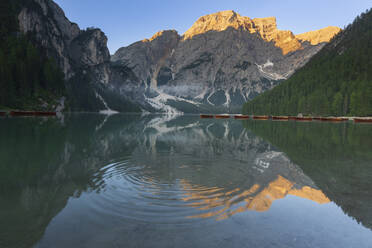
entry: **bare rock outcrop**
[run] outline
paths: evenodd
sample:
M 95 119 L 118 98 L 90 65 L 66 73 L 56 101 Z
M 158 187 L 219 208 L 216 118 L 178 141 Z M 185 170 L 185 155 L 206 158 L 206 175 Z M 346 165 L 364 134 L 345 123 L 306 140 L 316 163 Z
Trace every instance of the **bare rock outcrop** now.
M 20 29 L 23 33 L 31 33 L 38 44 L 45 48 L 49 56 L 55 59 L 64 73 L 67 81 L 78 82 L 69 87 L 73 91 L 82 91 L 75 98 L 81 99 L 89 97 L 93 99 L 86 100 L 86 106 L 99 105 L 99 108 L 121 109 L 121 100 L 116 101 L 114 108 L 111 99 L 127 99 L 147 111 L 168 112 L 239 112 L 243 103 L 274 87 L 283 80 L 288 78 L 322 48 L 340 29 L 332 27 L 295 36 L 292 32 L 277 29 L 276 17 L 254 18 L 244 17 L 233 11 L 224 11 L 201 17 L 181 36 L 174 30 L 160 31 L 152 37 L 120 49 L 111 57 L 107 45 L 107 38 L 103 32 L 96 28 L 81 30 L 78 25 L 69 21 L 60 7 L 51 0 L 32 0 L 21 9 L 18 17 Z M 104 96 L 103 88 L 108 90 L 118 96 Z
M 18 16 L 19 30 L 23 33 L 31 36 L 37 46 L 42 47 L 49 57 L 55 60 L 65 75 L 65 80 L 69 90 L 70 100 L 76 104 L 72 106 L 75 110 L 96 111 L 114 108 L 118 110 L 127 111 L 126 106 L 128 102 L 125 97 L 116 90 L 118 85 L 123 86 L 132 76 L 131 72 L 124 67 L 119 68 L 112 65 L 111 58 L 107 45 L 107 37 L 100 29 L 91 27 L 85 30 L 81 30 L 78 25 L 69 21 L 66 17 L 62 9 L 52 0 L 32 0 L 24 2 Z M 115 98 L 115 104 L 111 100 Z
M 166 105 L 171 106 L 170 111 L 194 112 L 207 111 L 221 112 L 228 111 L 232 112 L 239 111 L 242 104 L 276 85 L 289 77 L 302 66 L 325 45 L 327 41 L 324 37 L 332 37 L 337 31 L 329 32 L 327 36 L 323 30 L 312 35 L 313 39 L 300 39 L 290 31 L 278 30 L 275 17 L 253 19 L 239 15 L 233 11 L 224 11 L 201 17 L 194 24 L 182 37 L 175 30 L 157 32 L 152 38 L 137 42 L 127 47 L 120 48 L 111 58 L 114 63 L 131 69 L 139 81 L 133 82 L 134 88 L 143 87 L 143 100 L 151 103 L 154 108 L 160 110 Z M 151 91 L 150 95 L 145 93 Z
M 77 70 L 81 67 L 94 66 L 110 61 L 110 55 L 107 46 L 107 38 L 101 30 L 93 28 L 81 31 L 78 25 L 69 21 L 66 17 L 63 11 L 57 4 L 50 0 L 33 0 L 29 5 L 25 5 L 20 12 L 18 16 L 19 24 L 21 32 L 26 33 L 32 33 L 38 42 L 48 51 L 48 55 L 56 59 L 65 74 L 66 79 L 69 79 L 75 75 Z
M 330 42 L 333 37 L 338 34 L 341 30 L 340 28 L 334 26 L 330 26 L 319 30 L 307 32 L 299 35 L 296 35 L 296 38 L 304 42 L 305 41 L 311 42 L 309 43 L 312 45 L 316 45 L 320 43 L 326 42 Z
M 291 31 L 277 30 L 276 17 L 260 18 L 251 19 L 248 17 L 244 17 L 233 11 L 229 10 L 227 11 L 223 11 L 205 16 L 198 19 L 190 29 L 185 32 L 184 39 L 190 39 L 196 35 L 204 34 L 209 31 L 224 31 L 229 28 L 240 29 L 248 32 L 252 34 L 255 33 L 259 34 L 263 40 L 269 42 L 273 41 L 277 47 L 281 48 L 284 55 L 302 48 L 301 44 Z

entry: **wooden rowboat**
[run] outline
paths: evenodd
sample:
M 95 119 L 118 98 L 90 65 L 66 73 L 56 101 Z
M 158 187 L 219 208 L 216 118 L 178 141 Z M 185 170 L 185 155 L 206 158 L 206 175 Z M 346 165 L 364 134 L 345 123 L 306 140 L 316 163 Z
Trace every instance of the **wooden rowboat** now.
M 34 112 L 34 115 L 39 116 L 56 116 L 56 112 Z
M 289 117 L 287 116 L 274 116 L 273 115 L 272 120 L 284 121 L 288 121 L 289 119 Z
M 334 122 L 339 122 L 348 121 L 348 119 L 346 118 L 335 117 L 333 118 L 329 118 L 329 121 Z
M 371 123 L 372 125 L 372 119 L 358 118 L 354 118 L 354 122 L 357 123 Z
M 33 116 L 34 114 L 34 112 L 28 111 L 11 111 L 10 114 L 12 116 Z
M 311 117 L 296 117 L 296 121 L 311 121 L 314 119 Z
M 202 115 L 201 113 L 200 118 L 208 119 L 212 119 L 215 117 L 213 115 L 203 114 Z
M 218 119 L 228 119 L 231 117 L 228 115 L 215 115 L 215 118 Z
M 11 111 L 10 114 L 12 116 L 56 116 L 56 112 L 50 112 L 34 111 Z
M 321 116 L 320 121 L 330 121 L 331 118 L 327 117 L 322 117 Z
M 336 117 L 316 117 L 312 119 L 315 119 L 313 120 L 321 121 L 336 122 L 341 122 L 350 120 L 348 118 Z
M 237 119 L 241 120 L 245 120 L 251 118 L 247 115 L 235 115 L 234 118 Z
M 253 119 L 258 120 L 269 120 L 269 116 L 253 116 Z

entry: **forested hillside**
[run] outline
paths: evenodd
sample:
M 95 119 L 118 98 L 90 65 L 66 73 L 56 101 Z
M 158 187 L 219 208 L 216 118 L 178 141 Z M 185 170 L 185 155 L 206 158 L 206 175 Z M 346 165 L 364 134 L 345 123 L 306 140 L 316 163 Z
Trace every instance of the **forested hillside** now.
M 353 23 L 340 33 L 316 55 L 310 60 L 308 64 L 299 70 L 289 79 L 273 89 L 259 96 L 253 100 L 245 104 L 243 108 L 243 113 L 254 114 L 291 115 L 295 115 L 299 113 L 315 115 L 335 115 L 340 116 L 345 115 L 368 116 L 372 116 L 372 9 L 362 14 L 355 19 Z
M 55 101 L 65 94 L 64 74 L 58 67 L 53 59 L 48 58 L 44 50 L 33 42 L 31 35 L 24 35 L 19 32 L 18 23 L 16 16 L 19 11 L 22 4 L 27 4 L 26 0 L 2 0 L 0 3 L 0 108 L 8 107 L 22 109 L 29 108 L 36 109 L 43 105 L 45 109 L 51 108 L 58 103 Z
M 103 110 L 114 110 L 122 112 L 137 112 L 141 109 L 135 104 L 126 99 L 127 98 L 112 86 L 116 84 L 120 85 L 125 83 L 126 75 L 122 70 L 116 70 L 110 63 L 110 55 L 107 46 L 107 38 L 103 32 L 96 28 L 81 30 L 77 24 L 71 22 L 66 18 L 62 9 L 51 0 L 1 0 L 0 5 L 0 109 L 48 110 L 79 111 L 97 112 Z

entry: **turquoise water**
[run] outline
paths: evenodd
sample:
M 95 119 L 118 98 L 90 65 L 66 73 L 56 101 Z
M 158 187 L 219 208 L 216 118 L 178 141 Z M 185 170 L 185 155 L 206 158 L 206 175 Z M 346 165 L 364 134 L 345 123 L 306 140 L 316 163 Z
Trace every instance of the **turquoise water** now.
M 203 120 L 197 116 L 125 115 L 108 116 L 92 114 L 72 114 L 59 118 L 0 118 L 0 247 L 240 247 L 372 247 L 372 125 L 347 123 L 311 123 L 223 120 Z

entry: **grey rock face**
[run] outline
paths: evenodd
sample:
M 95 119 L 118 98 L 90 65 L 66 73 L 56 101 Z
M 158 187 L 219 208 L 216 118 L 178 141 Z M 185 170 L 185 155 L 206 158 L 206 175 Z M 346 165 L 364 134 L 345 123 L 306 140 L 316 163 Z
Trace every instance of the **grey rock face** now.
M 54 58 L 64 73 L 66 81 L 83 84 L 87 84 L 81 91 L 90 90 L 91 94 L 82 93 L 83 96 L 96 99 L 86 99 L 86 102 L 95 102 L 95 106 L 102 105 L 98 108 L 108 108 L 110 111 L 109 100 L 104 95 L 97 93 L 97 88 L 118 95 L 115 99 L 122 98 L 122 100 L 116 100 L 115 106 L 121 101 L 125 104 L 127 102 L 124 96 L 117 92 L 115 86 L 119 86 L 126 88 L 122 85 L 127 82 L 131 75 L 130 72 L 123 67 L 119 68 L 112 65 L 110 61 L 110 54 L 107 45 L 107 37 L 100 29 L 94 28 L 90 28 L 81 31 L 77 24 L 70 22 L 66 17 L 62 9 L 55 3 L 51 0 L 33 0 L 25 4 L 18 16 L 20 31 L 24 33 L 31 33 L 38 44 L 45 48 L 48 56 Z M 121 109 L 125 109 L 124 105 Z M 88 110 L 93 112 L 93 109 Z M 74 88 L 81 88 L 79 86 Z
M 23 33 L 32 33 L 40 44 L 47 49 L 50 56 L 57 59 L 60 66 L 65 74 L 66 79 L 70 78 L 82 67 L 96 66 L 110 61 L 110 55 L 107 46 L 107 38 L 101 30 L 95 29 L 80 30 L 77 24 L 71 22 L 66 18 L 62 9 L 51 0 L 35 0 L 22 9 L 18 17 L 20 29 Z
M 89 29 L 84 32 L 73 40 L 72 39 L 70 51 L 69 49 L 71 58 L 73 59 L 75 63 L 82 64 L 88 66 L 93 66 L 108 62 L 110 61 L 110 56 L 109 51 L 107 47 L 107 38 L 101 30 L 97 29 Z
M 180 37 L 177 32 L 172 30 L 157 33 L 149 40 L 139 41 L 128 47 L 119 49 L 112 57 L 112 61 L 117 62 L 121 65 L 124 65 L 132 69 L 132 70 L 142 82 L 149 86 L 153 83 L 152 87 L 156 87 L 157 80 L 156 76 L 157 76 L 169 57 L 171 57 L 173 50 L 177 45 L 180 39 Z
M 90 83 L 108 88 L 124 99 L 129 99 L 148 111 L 167 112 L 239 112 L 242 104 L 276 85 L 290 76 L 323 47 L 325 43 L 313 45 L 308 41 L 300 41 L 289 31 L 277 31 L 275 18 L 265 18 L 253 19 L 242 17 L 233 11 L 226 11 L 200 18 L 182 37 L 174 30 L 157 32 L 151 39 L 143 40 L 118 50 L 111 58 L 107 46 L 107 38 L 101 30 L 94 28 L 83 30 L 66 18 L 62 9 L 51 0 L 31 0 L 21 11 L 18 17 L 20 29 L 23 33 L 32 33 L 36 39 L 47 51 L 49 56 L 55 58 L 65 74 L 66 80 L 88 78 Z M 102 106 L 107 106 L 107 101 L 94 90 L 93 95 L 97 95 L 96 101 L 102 101 Z
M 72 77 L 74 73 L 71 62 L 69 58 L 69 46 L 72 40 L 77 37 L 82 33 L 77 24 L 72 23 L 68 21 L 63 12 L 53 1 L 43 0 L 36 0 L 33 1 L 22 9 L 18 17 L 21 32 L 26 33 L 31 32 L 40 44 L 48 50 L 49 56 L 57 58 L 60 66 L 65 74 L 66 78 Z
M 313 45 L 306 41 L 296 40 L 300 47 L 286 53 L 273 41 L 268 41 L 261 35 L 243 28 L 229 27 L 221 31 L 212 30 L 186 38 L 180 36 L 174 31 L 167 31 L 159 32 L 149 40 L 140 41 L 118 50 L 111 58 L 113 62 L 126 67 L 132 70 L 138 81 L 132 82 L 133 86 L 142 87 L 144 92 L 150 89 L 157 93 L 152 97 L 145 97 L 145 101 L 157 103 L 153 105 L 155 109 L 164 110 L 164 105 L 170 105 L 174 112 L 179 111 L 186 112 L 190 111 L 190 105 L 196 106 L 192 110 L 198 112 L 205 110 L 222 112 L 226 111 L 235 112 L 239 111 L 242 104 L 267 90 L 271 89 L 283 80 L 288 78 L 323 47 L 325 43 Z M 292 32 L 282 31 L 292 39 L 296 39 Z M 271 33 L 273 28 L 271 24 L 268 28 Z M 282 42 L 280 36 L 277 42 Z M 175 101 L 183 105 L 178 104 L 174 105 Z M 188 105 L 185 109 L 184 103 Z

